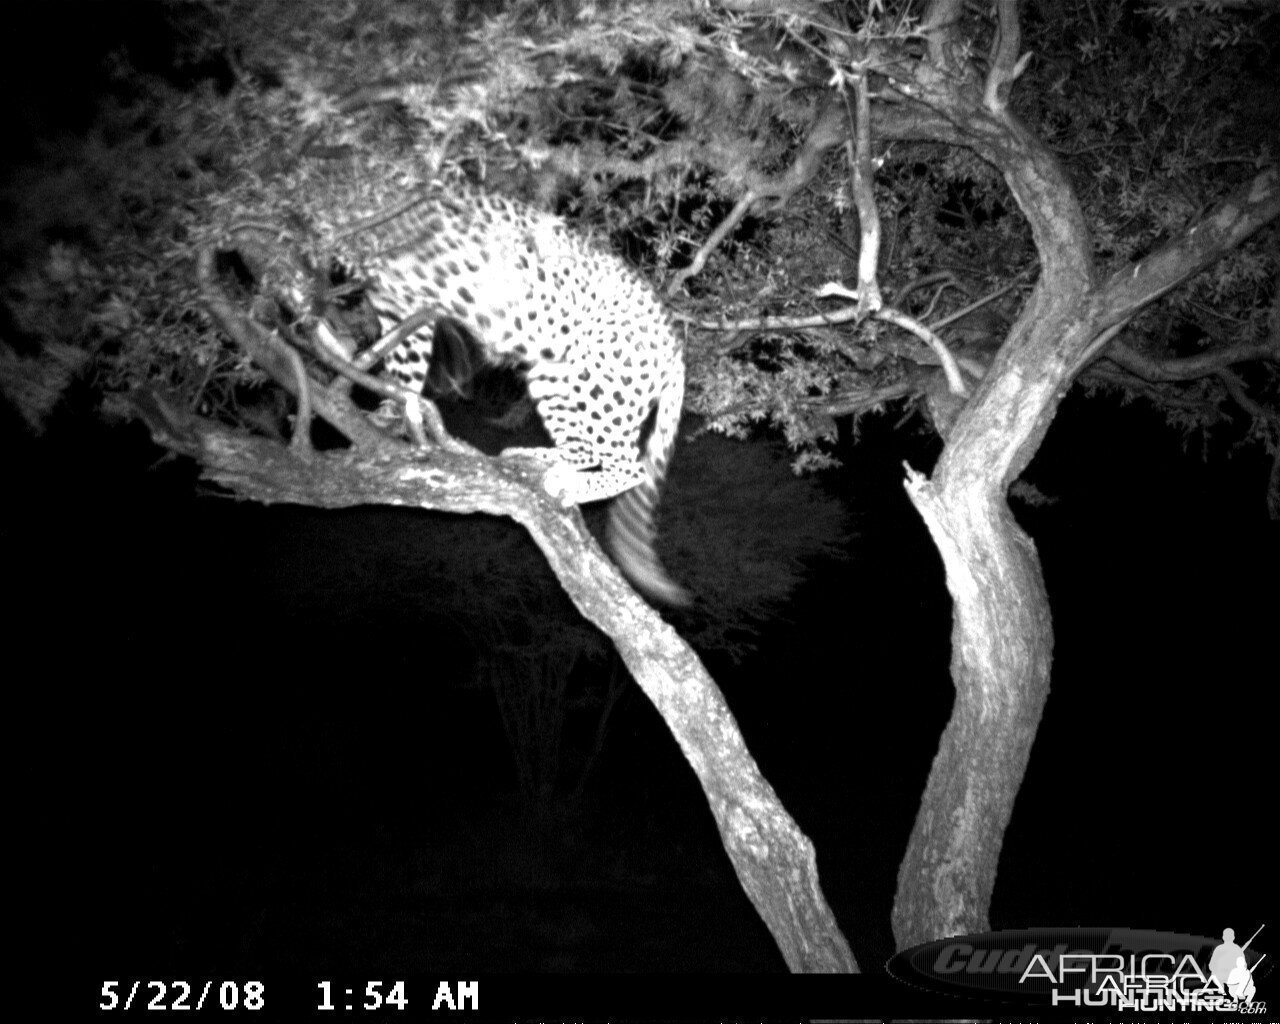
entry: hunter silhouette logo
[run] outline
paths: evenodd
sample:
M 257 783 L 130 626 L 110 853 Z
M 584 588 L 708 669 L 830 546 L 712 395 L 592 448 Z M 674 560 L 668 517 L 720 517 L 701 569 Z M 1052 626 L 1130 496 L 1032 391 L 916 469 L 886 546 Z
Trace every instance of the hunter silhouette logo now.
M 1224 928 L 1223 941 L 1215 949 L 1209 962 L 1210 982 L 1219 990 L 1242 1002 L 1251 1003 L 1256 992 L 1252 972 L 1266 957 L 1265 953 L 1255 963 L 1253 968 L 1248 967 L 1244 952 L 1266 925 L 1261 925 L 1241 948 L 1234 943 L 1235 934 L 1233 928 Z

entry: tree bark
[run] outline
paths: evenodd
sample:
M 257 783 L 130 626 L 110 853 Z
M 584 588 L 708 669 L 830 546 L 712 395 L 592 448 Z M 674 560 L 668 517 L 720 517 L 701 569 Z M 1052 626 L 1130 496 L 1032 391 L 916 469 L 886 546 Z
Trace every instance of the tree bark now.
M 953 603 L 952 672 L 957 697 L 935 759 L 900 872 L 892 923 L 899 950 L 936 938 L 990 930 L 988 914 L 1002 843 L 1048 695 L 1053 647 L 1052 625 L 1043 575 L 1034 543 L 1016 524 L 1006 502 L 1007 490 L 1033 457 L 1072 379 L 1140 306 L 1152 301 L 1280 214 L 1276 172 L 1266 172 L 1178 240 L 1137 266 L 1122 268 L 1099 287 L 1095 279 L 1090 235 L 1069 181 L 1054 157 L 1001 103 L 989 106 L 974 83 L 920 64 L 912 81 L 897 83 L 906 102 L 878 109 L 875 122 L 880 138 L 941 141 L 969 148 L 998 169 L 1030 226 L 1042 266 L 1033 294 L 974 395 L 957 418 L 931 479 L 908 472 L 907 490 L 942 555 Z

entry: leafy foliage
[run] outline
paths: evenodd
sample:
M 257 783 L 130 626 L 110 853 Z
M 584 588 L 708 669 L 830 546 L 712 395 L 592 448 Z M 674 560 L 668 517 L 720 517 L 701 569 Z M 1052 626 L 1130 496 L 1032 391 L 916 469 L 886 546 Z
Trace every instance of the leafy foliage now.
M 227 0 L 208 5 L 155 4 L 176 44 L 169 73 L 151 71 L 142 42 L 125 37 L 102 64 L 103 96 L 92 129 L 19 167 L 7 183 L 25 214 L 9 237 L 7 305 L 20 333 L 92 352 L 104 387 L 126 390 L 152 380 L 185 394 L 189 405 L 232 422 L 256 420 L 261 374 L 211 326 L 194 293 L 192 255 L 235 223 L 308 223 L 322 235 L 348 210 L 390 203 L 423 179 L 464 173 L 547 204 L 607 236 L 656 281 L 671 281 L 690 323 L 743 323 L 742 329 L 689 331 L 690 405 L 714 431 L 741 437 L 763 422 L 780 426 L 801 471 L 829 464 L 834 413 L 871 410 L 890 398 L 923 397 L 924 348 L 896 328 L 866 320 L 831 326 L 785 326 L 836 308 L 814 294 L 824 282 L 852 280 L 861 229 L 847 194 L 848 166 L 839 147 L 781 193 L 826 102 L 844 79 L 848 45 L 870 38 L 913 47 L 917 3 L 826 4 L 840 31 L 816 32 L 800 8 L 782 4 L 443 2 L 388 0 L 306 6 Z M 1035 59 L 1013 95 L 1018 113 L 1056 146 L 1077 187 L 1102 260 L 1115 267 L 1152 251 L 1277 153 L 1277 22 L 1247 5 L 1162 4 L 1146 9 L 1114 0 L 1028 6 L 1024 30 Z M 993 310 L 1011 324 L 1036 267 L 1029 233 L 996 175 L 962 149 L 901 143 L 882 148 L 877 193 L 885 236 L 880 269 L 883 292 L 933 322 L 1017 279 Z M 1145 311 L 1127 330 L 1131 346 L 1154 359 L 1183 357 L 1220 342 L 1264 339 L 1277 270 L 1274 228 Z M 1097 367 L 1085 383 L 1120 388 L 1160 405 L 1174 421 L 1275 444 L 1276 373 L 1252 368 L 1236 389 L 1218 376 L 1155 382 Z M 759 201 L 692 274 L 690 264 L 747 188 L 776 200 Z M 927 292 L 918 283 L 941 272 L 952 282 Z M 991 29 L 976 10 L 968 14 L 977 39 Z M 1247 393 L 1249 429 L 1232 426 Z
M 1090 221 L 1097 257 L 1111 268 L 1142 259 L 1183 230 L 1280 153 L 1280 17 L 1244 6 L 1199 10 L 1185 4 L 1151 5 L 1144 12 L 1121 4 L 1080 4 L 1082 17 L 1064 22 L 1054 16 L 1035 23 L 1038 59 L 1025 89 L 1026 114 L 1055 147 L 1067 166 Z M 1280 266 L 1275 225 L 1141 313 L 1124 335 L 1129 346 L 1155 359 L 1177 359 L 1234 343 L 1262 344 L 1268 337 Z M 1133 377 L 1093 374 L 1085 384 L 1110 388 L 1153 402 L 1184 430 L 1216 431 L 1234 443 L 1261 439 L 1273 452 L 1280 449 L 1280 435 L 1274 418 L 1280 387 L 1275 370 L 1259 366 L 1250 372 L 1253 408 L 1242 407 L 1227 378 L 1211 375 L 1157 387 Z M 1244 432 L 1236 426 L 1242 415 L 1263 409 L 1271 415 L 1249 415 Z

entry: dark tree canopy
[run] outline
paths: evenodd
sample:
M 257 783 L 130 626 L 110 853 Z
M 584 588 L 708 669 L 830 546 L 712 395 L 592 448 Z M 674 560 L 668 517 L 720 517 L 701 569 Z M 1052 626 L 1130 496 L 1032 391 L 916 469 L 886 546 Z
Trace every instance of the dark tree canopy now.
M 459 172 L 551 205 L 599 231 L 666 285 L 688 323 L 722 326 L 690 333 L 691 408 L 731 435 L 764 418 L 783 429 L 801 467 L 826 464 L 833 417 L 908 396 L 927 401 L 937 356 L 902 327 L 864 314 L 851 323 L 837 300 L 816 297 L 823 283 L 851 281 L 861 244 L 841 148 L 853 114 L 846 73 L 852 45 L 869 45 L 874 96 L 892 100 L 895 52 L 918 53 L 923 5 L 688 4 L 464 5 L 382 2 L 357 5 L 145 5 L 112 22 L 119 45 L 101 65 L 97 114 L 89 134 L 14 170 L 7 186 L 24 213 L 9 234 L 11 337 L 46 341 L 41 369 L 5 375 L 49 382 L 48 398 L 19 390 L 13 400 L 36 423 L 88 344 L 103 384 L 114 390 L 157 380 L 181 389 L 195 406 L 231 421 L 260 419 L 262 373 L 209 327 L 190 269 L 194 251 L 241 217 L 326 223 L 352 195 L 393 197 L 415 180 Z M 1053 148 L 1082 204 L 1100 274 L 1153 253 L 1251 176 L 1276 149 L 1275 18 L 1253 7 L 1082 3 L 1026 6 L 1021 46 L 1032 55 L 1011 91 L 1015 111 Z M 966 373 L 983 366 L 1008 329 L 1038 272 L 1030 233 L 995 171 L 966 150 L 931 142 L 896 142 L 888 129 L 876 145 L 880 292 L 904 312 L 936 327 Z M 1182 429 L 1276 449 L 1274 360 L 1263 358 L 1273 337 L 1274 238 L 1266 231 L 1128 319 L 1124 335 L 1082 373 L 1081 383 L 1153 402 Z M 990 16 L 974 14 L 960 28 L 973 39 L 994 38 Z

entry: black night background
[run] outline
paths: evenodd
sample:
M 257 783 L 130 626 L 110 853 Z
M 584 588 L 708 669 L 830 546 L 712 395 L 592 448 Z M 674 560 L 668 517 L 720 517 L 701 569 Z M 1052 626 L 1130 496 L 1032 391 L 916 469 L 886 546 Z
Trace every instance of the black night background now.
M 659 716 L 631 682 L 581 792 L 533 807 L 520 798 L 510 744 L 492 691 L 474 682 L 485 639 L 457 627 L 440 581 L 414 573 L 442 517 L 412 510 L 263 507 L 216 494 L 189 462 L 166 455 L 137 423 L 105 425 L 93 414 L 94 381 L 76 383 L 37 438 L 7 404 L 0 407 L 7 471 L 0 540 L 5 553 L 11 876 L 27 943 L 47 962 L 176 975 L 247 970 L 426 972 L 783 972 L 783 958 L 737 882 L 697 783 Z M 1052 691 L 1002 852 L 991 926 L 1122 924 L 1209 935 L 1277 920 L 1269 822 L 1274 815 L 1280 526 L 1266 514 L 1270 460 L 1260 446 L 1186 437 L 1147 402 L 1075 389 L 1065 400 L 1024 478 L 1047 503 L 1010 499 L 1043 562 L 1055 633 Z M 938 554 L 903 490 L 904 462 L 927 474 L 941 445 L 901 404 L 863 419 L 856 440 L 843 423 L 839 467 L 818 480 L 849 514 L 850 538 L 842 557 L 810 559 L 802 587 L 759 632 L 758 649 L 736 663 L 712 650 L 706 659 L 764 773 L 817 849 L 823 890 L 863 970 L 876 973 L 895 950 L 889 923 L 897 872 L 950 703 L 950 603 Z M 25 236 L 26 202 L 56 203 L 57 190 L 30 188 L 42 160 L 93 129 L 103 54 L 127 44 L 140 65 L 160 74 L 171 50 L 145 13 L 122 25 L 97 14 L 63 27 L 55 10 L 39 29 L 64 32 L 54 69 L 24 58 L 21 39 L 6 44 L 14 139 L 5 170 L 6 272 L 48 240 Z M 593 740 L 591 722 L 569 716 L 562 763 L 580 764 Z M 186 67 L 192 88 L 230 73 L 223 67 Z M 678 505 L 686 456 L 677 449 L 669 501 Z M 2 342 L 25 344 L 6 312 Z M 607 657 L 582 672 L 613 671 Z

